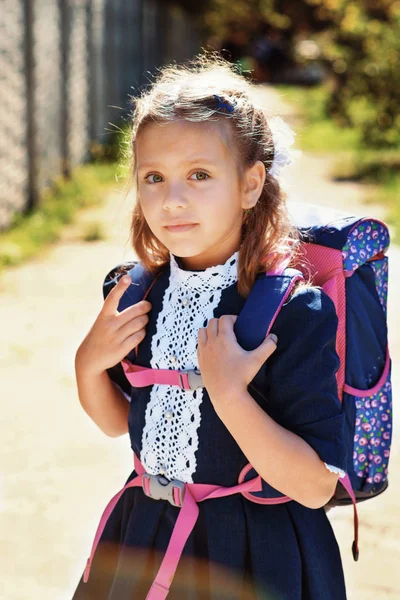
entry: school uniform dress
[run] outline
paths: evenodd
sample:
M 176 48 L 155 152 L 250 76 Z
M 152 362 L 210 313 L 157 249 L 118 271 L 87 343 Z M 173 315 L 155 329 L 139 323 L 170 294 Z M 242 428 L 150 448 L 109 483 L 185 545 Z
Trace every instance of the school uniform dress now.
M 324 509 L 309 509 L 294 501 L 283 504 L 261 505 L 236 494 L 200 502 L 198 520 L 186 543 L 168 598 L 187 600 L 211 599 L 344 600 L 346 596 L 340 552 L 331 526 Z M 283 306 L 271 330 L 278 338 L 277 349 L 264 364 L 248 388 L 255 401 L 279 424 L 303 438 L 317 453 L 328 469 L 344 474 L 345 467 L 344 418 L 338 398 L 335 374 L 340 363 L 335 350 L 337 319 L 333 303 L 319 288 L 299 288 Z M 132 449 L 148 473 L 186 482 L 237 486 L 239 473 L 249 461 L 216 413 L 205 388 L 183 390 L 176 386 L 156 384 L 140 388 L 131 388 L 119 364 L 108 373 L 130 401 L 129 432 Z M 171 254 L 169 264 L 146 297 L 152 304 L 145 338 L 138 348 L 137 364 L 156 369 L 197 369 L 197 329 L 206 326 L 210 318 L 239 313 L 245 302 L 237 290 L 238 251 L 223 264 L 200 271 L 185 271 L 179 258 Z M 163 500 L 155 500 L 145 495 L 140 486 L 125 491 L 109 518 L 94 557 L 88 582 L 79 581 L 73 600 L 140 600 L 145 598 L 165 553 L 180 509 Z M 112 270 L 105 279 L 105 296 L 119 279 Z M 266 496 L 278 497 L 283 495 L 264 482 L 263 489 Z M 252 470 L 245 479 L 255 477 Z M 137 476 L 134 470 L 127 481 Z

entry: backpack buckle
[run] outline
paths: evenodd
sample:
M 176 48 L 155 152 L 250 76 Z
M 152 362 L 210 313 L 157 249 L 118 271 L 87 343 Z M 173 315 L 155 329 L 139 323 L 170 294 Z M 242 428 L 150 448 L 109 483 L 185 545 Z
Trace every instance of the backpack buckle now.
M 191 370 L 187 370 L 181 371 L 179 373 L 180 388 L 184 390 L 188 389 L 185 385 L 183 379 L 182 375 L 187 375 L 187 380 L 189 385 L 189 390 L 194 390 L 200 387 L 204 387 L 204 385 L 200 371 L 196 369 Z
M 169 501 L 171 505 L 178 507 L 182 506 L 185 494 L 185 483 L 175 479 L 169 480 L 164 476 L 159 474 L 155 476 L 144 472 L 142 486 L 144 492 L 147 496 L 159 501 L 160 499 Z

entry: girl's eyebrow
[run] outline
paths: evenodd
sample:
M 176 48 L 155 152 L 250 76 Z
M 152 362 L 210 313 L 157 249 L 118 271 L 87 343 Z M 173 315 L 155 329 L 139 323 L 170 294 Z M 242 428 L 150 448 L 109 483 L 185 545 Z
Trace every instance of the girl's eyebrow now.
M 183 165 L 187 165 L 189 166 L 195 163 L 200 163 L 212 165 L 214 166 L 216 164 L 215 161 L 211 161 L 208 159 L 204 157 L 197 157 L 188 161 L 184 161 Z M 154 168 L 154 167 L 156 163 L 151 164 L 147 163 L 142 163 L 144 164 L 138 165 L 138 170 L 140 170 L 148 168 Z M 163 166 L 160 164 L 156 166 Z

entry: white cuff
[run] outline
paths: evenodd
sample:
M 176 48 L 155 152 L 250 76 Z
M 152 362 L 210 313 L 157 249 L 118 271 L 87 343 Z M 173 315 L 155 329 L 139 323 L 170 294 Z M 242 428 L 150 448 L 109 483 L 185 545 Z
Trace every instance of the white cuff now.
M 343 477 L 347 474 L 343 470 L 337 467 L 324 463 L 327 469 L 332 472 L 335 473 L 339 474 L 340 477 Z

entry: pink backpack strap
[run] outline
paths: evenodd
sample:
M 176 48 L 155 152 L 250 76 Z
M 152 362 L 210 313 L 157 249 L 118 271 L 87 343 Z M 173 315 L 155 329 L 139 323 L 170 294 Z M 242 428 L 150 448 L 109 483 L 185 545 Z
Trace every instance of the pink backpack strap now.
M 204 386 L 200 371 L 196 370 L 180 370 L 158 369 L 154 369 L 130 363 L 128 360 L 123 360 L 122 363 L 125 375 L 133 387 L 143 387 L 155 384 L 160 384 L 175 385 L 184 390 L 192 390 Z
M 244 495 L 262 490 L 262 483 L 260 475 L 243 483 L 244 473 L 242 469 L 237 486 L 227 487 L 215 485 L 177 482 L 182 486 L 175 485 L 174 479 L 165 486 L 161 486 L 166 491 L 161 498 L 169 501 L 180 509 L 165 555 L 158 572 L 147 595 L 145 600 L 164 600 L 167 596 L 186 542 L 196 523 L 199 512 L 198 503 L 205 500 L 232 495 L 239 493 Z M 109 517 L 125 490 L 134 487 L 141 487 L 146 495 L 152 497 L 152 489 L 161 490 L 159 485 L 152 486 L 151 479 L 160 477 L 147 474 L 143 466 L 134 454 L 134 464 L 137 475 L 110 500 L 104 511 L 97 529 L 89 558 L 88 558 L 82 581 L 87 582 L 90 574 L 91 566 L 97 547 Z M 290 497 L 280 498 L 271 498 L 269 504 L 278 504 L 291 501 Z M 173 488 L 180 488 L 178 493 Z M 168 489 L 171 485 L 172 491 Z
M 351 499 L 353 504 L 354 518 L 354 538 L 352 546 L 352 552 L 354 560 L 358 561 L 359 556 L 358 537 L 359 525 L 357 509 L 356 504 L 356 498 L 351 483 L 350 478 L 347 473 L 344 478 L 339 478 L 339 482 L 341 483 L 348 493 Z
M 321 287 L 334 303 L 338 319 L 338 325 L 336 339 L 336 350 L 340 360 L 339 368 L 336 374 L 336 378 L 338 386 L 338 395 L 341 403 L 343 400 L 343 389 L 345 382 L 346 346 L 346 308 L 345 275 L 343 269 L 343 258 L 341 250 L 331 248 L 314 243 L 302 243 L 303 256 L 309 268 L 313 274 L 313 283 Z

